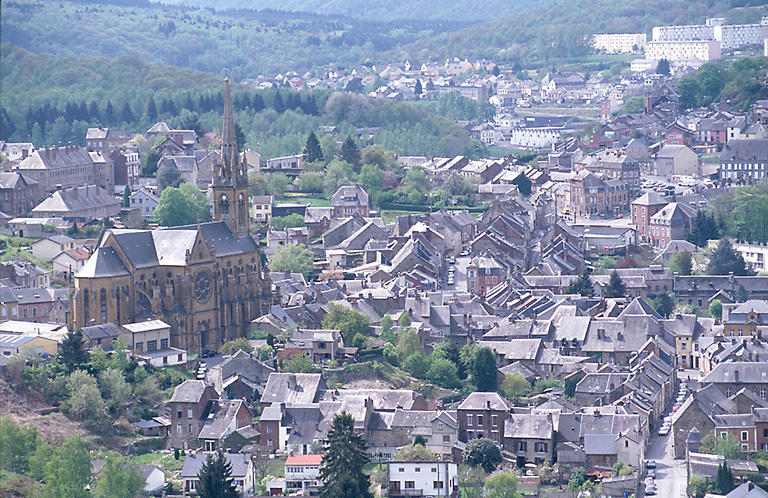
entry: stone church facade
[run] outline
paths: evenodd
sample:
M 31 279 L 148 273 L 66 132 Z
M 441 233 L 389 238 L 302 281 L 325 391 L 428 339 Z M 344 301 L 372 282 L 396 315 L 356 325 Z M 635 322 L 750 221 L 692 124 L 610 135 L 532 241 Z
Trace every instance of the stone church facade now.
M 221 162 L 217 165 L 210 189 L 213 201 L 213 221 L 196 225 L 148 230 L 112 229 L 103 234 L 96 250 L 75 277 L 74 324 L 76 328 L 107 323 L 121 324 L 160 319 L 171 325 L 171 345 L 195 353 L 205 350 L 216 350 L 221 343 L 234 338 L 247 336 L 250 321 L 267 312 L 272 303 L 271 283 L 263 266 L 262 255 L 257 243 L 249 234 L 247 167 L 237 150 L 229 85 L 226 80 Z

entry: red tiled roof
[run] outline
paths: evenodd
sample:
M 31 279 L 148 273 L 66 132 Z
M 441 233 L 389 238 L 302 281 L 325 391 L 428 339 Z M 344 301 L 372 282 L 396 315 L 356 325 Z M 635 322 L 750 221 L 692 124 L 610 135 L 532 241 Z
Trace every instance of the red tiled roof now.
M 287 457 L 285 464 L 285 466 L 300 466 L 315 465 L 319 466 L 322 461 L 322 455 L 316 454 L 311 454 L 309 455 L 292 455 Z
M 84 248 L 79 247 L 74 249 L 63 251 L 67 254 L 76 260 L 85 260 L 90 257 L 90 253 Z

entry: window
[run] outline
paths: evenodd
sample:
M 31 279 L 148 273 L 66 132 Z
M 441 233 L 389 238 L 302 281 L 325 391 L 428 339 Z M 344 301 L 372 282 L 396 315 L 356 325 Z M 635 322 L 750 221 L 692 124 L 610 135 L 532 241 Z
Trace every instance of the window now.
M 749 449 L 749 445 L 745 443 L 741 444 L 741 449 L 744 451 L 748 451 Z
M 483 415 L 477 415 L 477 426 L 482 426 L 483 424 Z
M 177 424 L 177 433 L 180 434 L 181 434 L 183 430 L 182 428 L 182 424 Z
M 413 489 L 415 488 L 415 484 L 414 481 L 405 481 L 404 486 L 407 489 Z
M 433 484 L 433 488 L 438 489 L 442 489 L 443 487 L 443 481 L 434 481 Z
M 760 389 L 760 395 L 761 399 L 766 399 L 766 388 L 764 387 Z
M 472 440 L 474 438 L 474 434 L 473 431 L 469 430 L 471 431 L 467 431 L 467 436 L 468 440 Z
M 193 411 L 192 409 L 188 409 L 187 412 L 187 417 L 188 419 L 192 419 L 193 417 Z
M 431 472 L 435 473 L 436 471 L 437 473 L 437 469 L 436 467 L 432 467 L 431 470 Z
M 450 436 L 448 435 L 443 435 L 443 442 L 446 443 L 450 443 Z
M 152 352 L 157 350 L 157 341 L 155 340 L 150 340 L 152 341 L 147 341 L 147 350 L 148 352 Z
M 192 424 L 188 424 L 188 432 L 191 433 L 192 433 Z
M 547 452 L 548 444 L 543 442 L 536 442 L 535 445 L 535 451 L 538 452 Z
M 467 425 L 469 427 L 473 426 L 473 415 L 471 414 L 466 415 Z
M 438 429 L 441 430 L 443 429 L 443 424 L 442 422 L 438 422 Z
M 527 442 L 521 441 L 519 442 L 518 443 L 518 451 L 527 451 Z
M 136 351 L 140 352 L 143 351 L 143 342 L 137 342 L 135 346 Z
M 182 418 L 182 411 L 183 410 L 179 409 L 177 411 L 177 418 Z
M 168 339 L 161 339 L 160 343 L 160 347 L 163 351 L 164 350 L 168 348 Z
M 493 427 L 497 427 L 498 425 L 498 415 L 492 415 L 491 419 L 492 421 L 492 425 Z
M 728 439 L 728 432 L 723 431 L 720 435 L 722 439 Z
M 415 472 L 420 472 L 420 467 L 416 467 L 415 470 Z
M 748 441 L 748 432 L 746 431 L 741 431 L 741 441 Z

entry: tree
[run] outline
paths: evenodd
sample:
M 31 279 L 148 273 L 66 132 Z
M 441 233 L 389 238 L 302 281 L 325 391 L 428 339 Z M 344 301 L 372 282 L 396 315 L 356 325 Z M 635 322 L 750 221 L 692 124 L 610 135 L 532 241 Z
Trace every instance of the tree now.
M 621 278 L 615 269 L 610 275 L 610 279 L 605 291 L 605 297 L 612 298 L 617 298 L 624 297 L 626 293 L 626 287 Z
M 699 210 L 694 219 L 691 230 L 687 238 L 688 241 L 699 247 L 706 247 L 709 240 L 720 238 L 720 232 L 714 214 L 711 213 L 704 210 Z
M 298 245 L 289 245 L 277 248 L 273 255 L 269 265 L 270 271 L 288 271 L 300 273 L 307 277 L 315 270 L 313 265 L 314 257 L 313 253 L 304 246 Z
M 310 171 L 305 168 L 295 180 L 294 183 L 296 187 L 300 192 L 313 193 L 324 193 L 325 175 L 323 171 Z
M 439 460 L 435 452 L 428 449 L 424 445 L 413 443 L 415 444 L 405 446 L 398 451 L 395 457 L 395 461 L 410 462 L 434 462 Z
M 405 358 L 405 360 L 400 362 L 404 370 L 405 370 L 413 376 L 420 379 L 425 379 L 429 367 L 429 363 L 425 354 L 421 351 L 416 351 Z
M 688 494 L 695 498 L 703 498 L 710 490 L 712 486 L 711 481 L 707 477 L 695 474 L 690 477 L 688 488 Z
M 325 197 L 330 199 L 340 186 L 352 183 L 351 179 L 355 175 L 353 167 L 348 163 L 341 161 L 332 161 L 328 166 L 326 172 L 323 189 Z
M 297 213 L 293 213 L 282 217 L 272 217 L 270 220 L 270 225 L 272 229 L 277 231 L 284 230 L 287 228 L 293 228 L 305 226 L 305 221 L 304 216 Z
M 409 327 L 412 323 L 412 319 L 409 311 L 404 311 L 401 315 L 398 320 L 398 325 L 401 327 Z
M 122 201 L 123 207 L 127 208 L 130 207 L 130 201 L 131 191 L 130 186 L 126 185 L 123 192 L 123 196 Z
M 671 75 L 670 74 L 670 65 L 668 60 L 666 59 L 662 59 L 658 62 L 655 73 L 667 76 Z
M 247 353 L 251 353 L 253 349 L 248 339 L 244 337 L 239 337 L 226 342 L 219 347 L 219 352 L 224 355 L 229 355 L 233 354 L 239 350 L 241 350 Z
M 282 371 L 288 373 L 309 373 L 314 372 L 315 368 L 311 360 L 307 354 L 301 353 L 293 355 L 287 360 L 283 362 Z
M 613 270 L 616 266 L 616 261 L 613 257 L 606 255 L 599 257 L 595 265 L 595 269 L 596 273 L 602 274 L 607 273 L 608 270 Z
M 323 483 L 320 489 L 320 496 L 324 498 L 372 498 L 374 494 L 370 492 L 370 480 L 363 470 L 369 459 L 366 452 L 366 443 L 363 435 L 355 431 L 354 420 L 350 414 L 343 412 L 334 416 L 331 428 L 328 432 L 328 437 L 323 449 L 323 457 L 319 480 Z
M 419 434 L 414 439 L 414 445 L 419 445 L 425 447 L 426 445 L 426 441 L 423 436 Z
M 710 433 L 702 438 L 700 449 L 702 453 L 707 453 L 721 455 L 728 459 L 739 459 L 744 456 L 738 441 L 735 438 L 723 437 L 718 438 Z
M 341 160 L 350 164 L 357 170 L 360 168 L 361 154 L 355 141 L 350 134 L 341 145 L 340 154 Z
M 422 85 L 420 80 L 418 79 L 417 78 L 416 83 L 414 89 L 414 94 L 416 97 L 416 99 L 419 99 L 423 91 Z
M 675 253 L 671 256 L 668 265 L 671 271 L 682 276 L 690 275 L 692 271 L 692 257 L 691 253 L 687 251 Z
M 237 498 L 239 495 L 232 474 L 231 464 L 220 449 L 216 454 L 208 454 L 206 461 L 201 468 L 198 474 L 199 482 L 196 489 L 197 493 L 200 498 Z
M 458 466 L 458 474 L 459 486 L 462 491 L 461 498 L 482 498 L 483 494 L 483 488 L 485 477 L 485 473 L 480 466 L 471 466 L 463 463 Z
M 381 320 L 380 335 L 381 339 L 393 344 L 397 341 L 393 331 L 393 320 L 389 315 L 385 315 Z
M 627 114 L 638 114 L 643 112 L 645 108 L 645 101 L 644 97 L 640 96 L 634 96 L 626 100 L 623 106 L 623 112 Z
M 377 165 L 365 164 L 362 167 L 358 177 L 358 181 L 365 189 L 374 205 L 378 205 L 378 203 L 382 189 L 383 174 Z
M 158 117 L 158 112 L 156 104 L 153 97 L 151 95 L 147 103 L 146 114 L 148 121 L 153 121 Z
M 139 469 L 126 458 L 120 455 L 116 454 L 108 456 L 104 465 L 101 471 L 101 477 L 97 482 L 93 489 L 93 493 L 94 498 L 133 498 L 141 495 L 144 489 L 145 481 Z
M 722 318 L 722 313 L 723 305 L 720 299 L 714 299 L 710 304 L 709 309 L 709 313 L 711 317 L 717 319 L 718 321 Z
M 183 183 L 178 188 L 168 187 L 162 193 L 154 213 L 155 218 L 160 225 L 167 226 L 178 226 L 195 224 L 199 221 L 207 221 L 210 217 L 210 205 L 207 197 L 194 185 L 187 183 Z
M 306 143 L 304 150 L 305 157 L 305 161 L 310 162 L 324 162 L 324 157 L 321 145 L 314 132 L 315 131 L 310 131 Z
M 472 366 L 472 381 L 478 391 L 487 392 L 491 392 L 496 391 L 497 385 L 497 369 L 494 351 L 489 348 L 485 347 L 479 349 L 476 354 Z
M 521 374 L 514 372 L 516 373 L 507 374 L 501 384 L 500 390 L 503 395 L 508 398 L 516 398 L 528 394 L 531 390 L 531 383 L 526 380 Z
M 266 176 L 254 170 L 248 172 L 249 191 L 249 195 L 253 196 L 256 195 L 265 195 L 268 191 L 268 181 Z
M 110 410 L 115 411 L 119 410 L 122 405 L 127 401 L 131 394 L 131 387 L 126 381 L 122 370 L 111 368 L 106 368 L 99 376 L 99 384 L 103 396 Z
M 151 150 L 146 156 L 145 162 L 142 168 L 142 175 L 146 177 L 150 177 L 156 174 L 157 169 L 157 165 L 161 157 L 159 153 L 155 150 Z
M 668 317 L 673 311 L 675 306 L 674 297 L 671 293 L 667 292 L 663 292 L 658 294 L 654 300 L 654 308 L 660 315 L 664 317 Z
M 521 498 L 522 494 L 517 489 L 518 478 L 513 472 L 498 472 L 486 479 L 484 486 L 484 497 L 489 498 Z
M 430 184 L 425 170 L 422 167 L 416 166 L 409 169 L 406 173 L 403 183 L 404 186 L 413 188 L 422 194 L 427 193 L 430 189 Z
M 17 424 L 10 415 L 6 415 L 0 418 L 0 468 L 21 474 L 26 474 L 30 467 L 30 459 L 33 455 L 36 449 L 38 442 L 37 429 L 33 426 L 24 426 Z
M 331 303 L 328 312 L 321 323 L 324 329 L 336 329 L 340 330 L 345 343 L 351 343 L 356 334 L 360 334 L 364 336 L 368 336 L 370 332 L 370 318 L 359 311 L 349 308 L 345 306 Z
M 74 332 L 69 332 L 59 346 L 58 360 L 66 366 L 69 372 L 89 361 L 88 355 L 83 345 L 83 335 L 81 329 Z
M 129 103 L 126 101 L 123 105 L 120 115 L 121 121 L 125 123 L 132 123 L 135 119 L 133 112 Z
M 718 494 L 725 495 L 731 492 L 735 488 L 734 479 L 732 472 L 728 466 L 727 461 L 719 465 L 714 484 L 714 489 Z
M 401 364 L 411 355 L 418 352 L 423 354 L 423 349 L 417 332 L 412 328 L 401 332 L 398 338 L 398 343 L 396 349 L 396 356 Z
M 73 437 L 68 439 L 54 452 L 47 466 L 44 479 L 45 485 L 40 495 L 45 498 L 88 498 L 90 494 L 86 487 L 90 483 L 91 471 L 91 462 L 89 453 L 83 441 L 78 437 Z
M 493 472 L 502 460 L 501 453 L 498 446 L 492 441 L 486 438 L 477 438 L 467 443 L 463 453 L 463 458 L 465 463 L 472 466 L 480 465 L 487 473 Z
M 282 173 L 276 173 L 271 175 L 270 176 L 267 185 L 268 191 L 273 195 L 277 197 L 282 197 L 285 193 L 291 180 L 288 176 Z
M 187 109 L 182 109 L 179 113 L 179 123 L 180 129 L 189 130 L 194 130 L 198 137 L 202 137 L 204 134 L 204 130 L 200 121 L 198 113 Z
M 532 183 L 530 179 L 525 175 L 521 173 L 514 178 L 511 183 L 517 185 L 519 191 L 522 195 L 527 196 L 531 195 L 532 189 Z
M 590 297 L 594 295 L 594 288 L 588 271 L 585 270 L 580 276 L 570 282 L 568 286 L 563 290 L 567 294 L 579 294 L 586 297 Z
M 80 370 L 74 370 L 67 379 L 66 385 L 69 396 L 68 401 L 69 413 L 75 417 L 84 421 L 88 424 L 96 424 L 102 422 L 106 414 L 106 406 L 99 389 L 97 381 L 92 375 Z
M 168 187 L 177 187 L 181 184 L 182 180 L 181 172 L 179 170 L 175 165 L 169 162 L 164 162 L 157 171 L 157 181 L 158 187 L 161 192 Z
M 751 275 L 752 273 L 746 266 L 746 264 L 742 256 L 734 251 L 729 239 L 722 238 L 715 249 L 710 253 L 710 260 L 707 266 L 707 273 L 710 275 L 727 275 L 732 272 L 734 275 L 739 276 Z

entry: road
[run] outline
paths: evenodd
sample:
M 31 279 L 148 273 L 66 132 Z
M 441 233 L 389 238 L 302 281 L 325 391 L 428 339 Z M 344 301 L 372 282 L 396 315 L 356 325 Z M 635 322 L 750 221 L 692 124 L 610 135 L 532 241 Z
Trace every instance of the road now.
M 685 460 L 675 460 L 673 456 L 672 441 L 672 434 L 662 437 L 653 434 L 650 438 L 646 454 L 646 459 L 655 460 L 657 464 L 656 473 L 657 496 L 661 498 L 680 498 L 687 497 L 687 469 L 685 464 Z
M 443 288 L 446 290 L 467 291 L 467 283 L 466 268 L 472 258 L 468 256 L 460 256 L 456 258 L 454 278 L 454 283 L 450 285 L 446 283 Z M 443 282 L 446 282 L 447 277 L 447 273 L 446 271 Z

